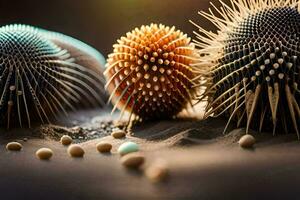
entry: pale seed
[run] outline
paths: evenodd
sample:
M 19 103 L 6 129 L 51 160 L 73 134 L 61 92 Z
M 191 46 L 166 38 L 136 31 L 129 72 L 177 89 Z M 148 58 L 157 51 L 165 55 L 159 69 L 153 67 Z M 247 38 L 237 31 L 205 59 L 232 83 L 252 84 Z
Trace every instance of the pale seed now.
M 169 170 L 167 164 L 163 161 L 156 161 L 156 162 L 152 164 L 146 169 L 145 174 L 148 179 L 153 182 L 158 182 L 163 181 L 167 178 L 169 174 Z
M 74 145 L 70 145 L 68 148 L 68 150 L 67 150 L 69 155 L 73 157 L 83 157 L 85 152 L 84 151 L 83 149 L 80 145 L 76 144 L 72 144 Z
M 132 142 L 126 142 L 122 144 L 121 144 L 118 149 L 118 153 L 122 156 L 126 154 L 139 151 L 139 147 L 136 143 Z
M 6 145 L 6 149 L 12 151 L 20 151 L 22 148 L 22 144 L 21 144 L 17 142 L 11 142 Z
M 247 134 L 247 135 L 242 136 L 239 141 L 240 142 L 238 142 L 241 147 L 244 148 L 252 148 L 255 143 L 255 138 L 251 135 Z
M 143 155 L 141 153 L 135 152 L 136 153 L 132 153 L 125 155 L 121 158 L 121 162 L 123 166 L 130 168 L 138 168 L 144 163 L 145 159 Z
M 126 133 L 125 131 L 121 130 L 116 130 L 112 132 L 111 135 L 113 137 L 117 139 L 125 137 Z
M 61 144 L 66 145 L 70 145 L 72 142 L 73 141 L 71 137 L 67 135 L 63 135 L 60 140 Z
M 97 150 L 102 153 L 106 152 L 110 152 L 112 148 L 112 145 L 110 143 L 104 142 L 99 142 L 96 146 Z
M 50 159 L 52 157 L 53 153 L 53 151 L 51 149 L 47 148 L 43 148 L 39 149 L 37 152 L 36 150 L 36 155 L 39 159 L 46 160 Z

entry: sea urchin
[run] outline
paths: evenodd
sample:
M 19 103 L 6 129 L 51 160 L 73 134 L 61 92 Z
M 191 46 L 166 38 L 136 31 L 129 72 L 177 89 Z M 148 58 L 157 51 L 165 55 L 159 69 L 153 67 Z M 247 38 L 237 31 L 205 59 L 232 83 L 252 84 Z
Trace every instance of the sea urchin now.
M 25 25 L 7 25 L 0 28 L 0 124 L 8 127 L 18 125 L 22 127 L 24 123 L 30 127 L 32 122 L 46 123 L 50 123 L 52 117 L 56 117 L 61 113 L 66 113 L 66 110 L 75 109 L 80 105 L 95 105 L 104 104 L 104 94 L 103 79 L 101 79 L 103 60 L 97 51 L 77 40 L 70 37 Z
M 186 34 L 184 34 L 180 31 L 163 25 L 152 24 L 148 26 L 142 26 L 140 29 L 136 28 L 132 32 L 127 32 L 126 37 L 121 37 L 118 41 L 118 43 L 113 46 L 114 50 L 108 57 L 105 74 L 107 81 L 106 88 L 111 94 L 110 99 L 115 105 L 113 111 L 118 107 L 121 111 L 121 117 L 126 109 L 130 113 L 129 122 L 133 113 L 138 120 L 145 120 L 157 118 L 165 118 L 174 116 L 187 106 L 195 97 L 195 89 L 194 87 L 197 83 L 197 72 L 192 65 L 198 61 L 198 55 Z
M 198 40 L 194 42 L 200 49 L 200 54 L 202 55 L 200 64 L 205 65 L 210 64 L 208 71 L 204 76 L 206 81 L 204 85 L 206 88 L 202 98 L 207 98 L 208 104 L 206 112 L 206 116 L 214 115 L 215 116 L 223 115 L 228 116 L 229 120 L 224 132 L 231 120 L 236 120 L 238 125 L 245 124 L 247 134 L 250 127 L 260 131 L 264 130 L 268 131 L 273 129 L 273 133 L 275 134 L 276 127 L 281 127 L 287 132 L 295 131 L 299 137 L 299 132 L 298 130 L 300 111 L 299 105 L 300 101 L 300 92 L 298 87 L 300 80 L 300 75 L 299 71 L 300 67 L 300 14 L 297 0 L 259 0 L 255 1 L 237 0 L 230 0 L 231 7 L 220 0 L 221 6 L 219 9 L 212 4 L 217 12 L 216 14 L 209 9 L 210 13 L 200 12 L 199 14 L 210 20 L 219 29 L 217 33 L 210 32 L 195 24 L 199 28 L 199 33 L 196 33 Z

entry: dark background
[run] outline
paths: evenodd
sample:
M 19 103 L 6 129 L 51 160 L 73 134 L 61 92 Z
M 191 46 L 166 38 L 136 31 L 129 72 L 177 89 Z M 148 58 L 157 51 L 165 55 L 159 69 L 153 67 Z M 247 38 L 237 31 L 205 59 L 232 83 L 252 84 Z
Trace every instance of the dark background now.
M 207 11 L 209 6 L 209 0 L 0 0 L 0 25 L 4 25 L 14 23 L 20 23 L 32 25 L 46 29 L 63 33 L 81 40 L 93 46 L 101 52 L 105 56 L 112 51 L 112 46 L 118 38 L 134 28 L 153 23 L 162 23 L 169 26 L 174 25 L 179 29 L 186 33 L 191 37 L 194 37 L 193 31 L 197 29 L 188 21 L 190 19 L 207 28 L 213 29 L 210 23 L 197 14 L 199 10 L 203 10 Z M 217 2 L 217 0 L 213 0 L 212 2 Z

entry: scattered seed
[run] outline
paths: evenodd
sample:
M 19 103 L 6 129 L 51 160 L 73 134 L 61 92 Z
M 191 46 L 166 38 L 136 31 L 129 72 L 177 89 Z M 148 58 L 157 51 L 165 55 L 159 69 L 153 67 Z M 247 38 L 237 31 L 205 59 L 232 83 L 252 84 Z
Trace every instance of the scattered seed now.
M 165 161 L 161 160 L 157 160 L 146 169 L 145 174 L 148 179 L 153 182 L 160 182 L 166 180 L 169 174 L 169 170 L 167 165 Z
M 127 142 L 123 143 L 123 144 L 119 146 L 118 151 L 119 154 L 122 155 L 122 156 L 127 154 L 130 153 L 139 151 L 139 147 L 136 143 L 132 142 Z
M 240 142 L 238 142 L 241 147 L 244 148 L 252 148 L 255 143 L 255 138 L 251 135 L 247 134 L 247 135 L 242 136 L 239 141 Z
M 126 132 L 122 130 L 114 130 L 111 134 L 111 136 L 117 139 L 122 138 L 126 136 Z
M 60 140 L 61 144 L 66 145 L 70 145 L 72 142 L 73 141 L 71 137 L 67 135 L 63 135 Z
M 12 151 L 20 151 L 22 148 L 22 144 L 21 144 L 17 142 L 11 142 L 6 145 L 6 149 Z
M 80 145 L 76 144 L 72 144 L 74 145 L 70 145 L 68 148 L 68 150 L 67 150 L 69 155 L 73 157 L 83 157 L 85 152 L 84 151 L 83 149 Z
M 112 148 L 112 145 L 110 143 L 104 142 L 99 142 L 96 146 L 97 150 L 102 153 L 106 152 L 110 152 Z
M 51 149 L 47 148 L 43 148 L 39 149 L 37 152 L 36 150 L 36 155 L 39 159 L 46 160 L 50 159 L 52 157 L 53 153 L 53 151 Z
M 145 159 L 145 158 L 141 153 L 137 152 L 133 153 L 131 153 L 126 155 L 121 158 L 121 162 L 123 166 L 130 168 L 138 168 L 144 163 Z

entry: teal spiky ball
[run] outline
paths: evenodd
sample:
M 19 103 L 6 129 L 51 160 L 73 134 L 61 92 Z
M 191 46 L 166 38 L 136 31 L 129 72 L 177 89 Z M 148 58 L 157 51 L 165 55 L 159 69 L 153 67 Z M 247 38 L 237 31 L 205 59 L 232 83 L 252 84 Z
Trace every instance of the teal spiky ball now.
M 103 60 L 97 51 L 77 40 L 61 34 L 39 29 L 25 25 L 9 25 L 0 27 L 0 122 L 1 126 L 6 125 L 7 127 L 26 124 L 30 127 L 32 123 L 36 122 L 41 123 L 50 123 L 51 119 L 68 110 L 78 108 L 79 105 L 93 105 L 102 104 L 104 95 L 103 86 L 103 80 L 101 79 Z
M 222 2 L 222 9 L 216 9 L 223 18 L 219 18 L 211 12 L 210 14 L 203 12 L 199 13 L 211 21 L 219 28 L 218 34 L 206 31 L 202 28 L 198 27 L 203 34 L 197 34 L 199 41 L 195 41 L 200 48 L 202 56 L 203 63 L 209 63 L 208 72 L 204 77 L 206 90 L 201 98 L 207 98 L 208 104 L 206 111 L 206 116 L 218 116 L 222 115 L 226 116 L 229 120 L 225 130 L 231 120 L 236 120 L 238 125 L 246 126 L 246 132 L 248 133 L 250 127 L 255 129 L 268 131 L 273 129 L 274 134 L 277 127 L 288 132 L 295 132 L 299 135 L 298 127 L 300 123 L 300 110 L 299 106 L 300 100 L 299 86 L 300 78 L 299 74 L 300 58 L 300 14 L 298 8 L 298 1 L 294 0 L 287 1 L 271 0 L 246 1 L 236 0 L 231 0 L 232 5 L 231 7 Z

